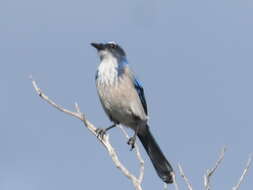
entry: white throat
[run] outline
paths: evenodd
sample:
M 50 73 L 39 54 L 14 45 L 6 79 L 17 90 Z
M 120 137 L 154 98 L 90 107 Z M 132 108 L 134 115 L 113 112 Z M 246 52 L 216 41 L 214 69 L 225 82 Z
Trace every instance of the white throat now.
M 116 82 L 117 82 L 118 72 L 118 66 L 117 59 L 111 55 L 106 55 L 101 61 L 100 65 L 98 66 L 97 75 L 97 82 L 103 84 L 107 85 L 111 85 Z

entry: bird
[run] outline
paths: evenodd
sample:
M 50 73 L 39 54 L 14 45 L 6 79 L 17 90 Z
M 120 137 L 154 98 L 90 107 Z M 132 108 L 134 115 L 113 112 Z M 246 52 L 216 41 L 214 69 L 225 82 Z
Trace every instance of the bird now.
M 169 184 L 173 183 L 173 168 L 164 155 L 152 134 L 149 128 L 148 121 L 148 115 L 147 104 L 144 93 L 144 89 L 141 82 L 136 77 L 127 60 L 126 54 L 122 47 L 115 42 L 101 43 L 93 43 L 90 44 L 96 49 L 100 59 L 100 63 L 97 69 L 95 77 L 97 91 L 100 101 L 105 112 L 113 124 L 111 126 L 104 129 L 97 129 L 97 134 L 102 136 L 110 129 L 115 127 L 120 124 L 133 130 L 134 130 L 134 135 L 128 139 L 128 143 L 133 150 L 136 139 L 138 137 L 147 153 L 158 175 L 165 183 Z

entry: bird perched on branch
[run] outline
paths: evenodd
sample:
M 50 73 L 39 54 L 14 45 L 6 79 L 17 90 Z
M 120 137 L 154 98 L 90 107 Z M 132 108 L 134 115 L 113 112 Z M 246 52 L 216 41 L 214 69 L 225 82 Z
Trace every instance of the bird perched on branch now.
M 173 179 L 172 175 L 173 169 L 169 162 L 168 162 L 151 133 L 147 123 L 148 117 L 147 105 L 144 94 L 144 90 L 140 82 L 136 78 L 129 66 L 124 50 L 119 45 L 114 42 L 107 43 L 91 43 L 92 46 L 97 49 L 100 60 L 96 75 L 96 86 L 101 103 L 107 115 L 113 123 L 113 125 L 105 129 L 99 129 L 97 134 L 101 135 L 118 124 L 121 124 L 134 130 L 134 136 L 129 139 L 128 143 L 133 150 L 135 142 L 137 135 L 143 145 L 159 177 L 166 183 L 173 183 Z

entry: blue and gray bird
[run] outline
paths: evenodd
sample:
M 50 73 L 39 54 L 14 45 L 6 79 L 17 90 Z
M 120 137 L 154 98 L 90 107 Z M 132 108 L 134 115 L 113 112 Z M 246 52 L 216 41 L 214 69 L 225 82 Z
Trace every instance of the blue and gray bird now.
M 126 55 L 123 49 L 119 45 L 114 42 L 109 42 L 107 43 L 91 43 L 91 45 L 97 49 L 100 60 L 100 64 L 98 67 L 96 75 L 96 86 L 101 103 L 107 115 L 113 123 L 113 125 L 105 129 L 99 129 L 98 132 L 101 136 L 107 131 L 119 124 L 121 124 L 134 130 L 134 136 L 129 139 L 128 144 L 134 149 L 135 140 L 137 135 L 146 151 L 159 177 L 166 183 L 173 183 L 172 171 L 173 172 L 172 167 L 165 157 L 151 133 L 147 124 L 148 116 L 147 106 L 144 94 L 144 90 L 140 82 L 136 78 L 127 61 Z

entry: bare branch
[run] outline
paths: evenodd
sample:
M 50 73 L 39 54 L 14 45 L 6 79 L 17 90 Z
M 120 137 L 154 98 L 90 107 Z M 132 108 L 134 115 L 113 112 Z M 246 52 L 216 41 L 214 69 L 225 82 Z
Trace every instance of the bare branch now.
M 138 146 L 135 147 L 136 154 L 140 164 L 140 168 L 139 177 L 138 176 L 139 183 L 142 183 L 144 176 L 144 161 L 142 157 Z
M 223 147 L 220 153 L 218 160 L 216 162 L 214 167 L 210 169 L 209 168 L 204 176 L 204 186 L 206 190 L 210 190 L 211 189 L 210 185 L 210 181 L 211 177 L 221 163 L 224 158 L 225 150 L 226 152 L 226 147 Z
M 138 161 L 139 160 L 140 165 L 140 169 L 139 178 L 138 176 L 139 183 L 142 183 L 144 176 L 144 161 L 140 153 L 139 147 L 137 143 L 135 143 L 135 150 Z M 129 138 L 129 136 L 125 129 L 121 126 L 119 126 L 119 127 L 122 131 L 126 137 L 128 140 Z
M 177 182 L 175 173 L 173 171 L 172 174 L 174 184 L 175 190 L 179 190 L 179 187 Z
M 36 81 L 32 79 L 32 84 L 38 95 L 48 103 L 60 111 L 64 112 L 65 113 L 73 116 L 81 120 L 83 119 L 80 114 L 73 112 L 70 111 L 66 109 L 61 106 L 56 104 L 54 101 L 50 100 L 48 96 L 45 95 L 42 91 L 37 85 Z
M 38 86 L 35 80 L 31 78 L 33 87 L 38 95 L 49 104 L 59 110 L 67 114 L 77 118 L 81 120 L 91 133 L 97 137 L 98 137 L 99 141 L 103 144 L 115 165 L 126 177 L 130 179 L 134 186 L 136 190 L 142 190 L 141 183 L 141 182 L 143 178 L 143 174 L 140 174 L 139 178 L 135 177 L 121 162 L 118 157 L 117 153 L 111 144 L 109 140 L 109 135 L 104 135 L 102 139 L 97 133 L 96 130 L 97 129 L 93 124 L 88 121 L 83 113 L 81 113 L 80 109 L 77 103 L 75 103 L 75 107 L 77 112 L 73 112 L 68 110 L 57 104 L 42 92 L 42 91 Z M 142 163 L 141 168 L 143 168 L 140 173 L 142 173 L 144 169 L 144 168 L 143 164 L 139 151 L 137 156 L 139 160 L 140 158 L 140 163 Z
M 38 95 L 45 101 L 52 106 L 60 111 L 72 116 L 82 121 L 83 123 L 92 134 L 98 138 L 101 143 L 106 149 L 116 167 L 131 181 L 134 186 L 136 190 L 142 190 L 141 184 L 143 180 L 144 176 L 144 161 L 140 153 L 138 145 L 136 143 L 135 148 L 136 156 L 140 164 L 139 176 L 137 177 L 132 174 L 120 161 L 117 153 L 111 144 L 109 140 L 109 135 L 105 134 L 102 139 L 97 133 L 97 129 L 92 123 L 88 121 L 84 114 L 81 112 L 80 108 L 76 102 L 75 107 L 76 111 L 71 111 L 61 106 L 56 103 L 43 93 L 41 89 L 38 86 L 35 80 L 31 78 L 33 87 Z M 210 180 L 214 173 L 221 164 L 223 160 L 226 149 L 225 146 L 221 151 L 220 155 L 213 168 L 207 170 L 206 174 L 204 176 L 204 184 L 205 190 L 211 190 L 210 184 Z M 251 165 L 252 161 L 252 155 L 250 155 L 245 168 L 236 185 L 231 190 L 238 190 L 246 175 Z M 193 190 L 192 186 L 189 180 L 186 176 L 180 164 L 178 164 L 179 173 L 185 182 L 187 186 L 188 190 Z M 176 179 L 175 173 L 173 173 L 173 178 L 175 190 L 179 190 L 179 188 Z M 129 137 L 124 128 L 120 126 L 120 128 L 123 132 L 128 139 Z M 163 187 L 166 189 L 168 188 L 167 184 Z
M 252 161 L 252 154 L 250 155 L 245 168 L 240 178 L 239 179 L 238 183 L 231 189 L 233 190 L 238 190 L 247 173 L 251 165 Z
M 180 164 L 178 164 L 179 172 L 181 176 L 184 180 L 187 186 L 188 190 L 193 190 L 192 185 L 191 185 L 189 180 L 184 173 L 184 172 Z

